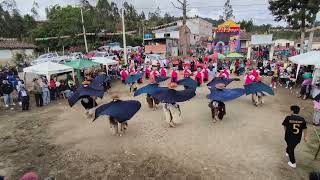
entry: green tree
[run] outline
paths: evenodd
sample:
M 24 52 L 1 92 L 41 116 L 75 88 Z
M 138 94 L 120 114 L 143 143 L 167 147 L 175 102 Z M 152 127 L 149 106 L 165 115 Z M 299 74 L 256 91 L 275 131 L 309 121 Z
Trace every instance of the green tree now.
M 275 18 L 275 21 L 286 21 L 291 27 L 296 28 L 294 29 L 300 28 L 301 34 L 301 46 L 300 53 L 303 53 L 304 49 L 305 28 L 311 24 L 314 20 L 313 18 L 314 16 L 319 10 L 320 1 L 318 0 L 269 0 L 269 9 Z
M 34 0 L 33 3 L 31 10 L 31 13 L 34 18 L 38 18 L 39 16 L 38 10 L 39 8 L 39 4 Z
M 229 19 L 233 19 L 234 18 L 233 13 L 232 4 L 231 6 L 230 0 L 227 0 L 224 5 L 224 10 L 223 17 L 225 21 Z

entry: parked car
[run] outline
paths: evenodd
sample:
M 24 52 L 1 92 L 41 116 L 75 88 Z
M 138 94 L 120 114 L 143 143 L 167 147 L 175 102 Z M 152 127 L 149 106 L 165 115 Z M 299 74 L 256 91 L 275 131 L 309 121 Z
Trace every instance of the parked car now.
M 161 67 L 167 67 L 169 63 L 169 59 L 168 61 L 164 56 L 157 54 L 150 54 L 146 55 L 145 59 L 145 63 L 148 64 L 151 62 L 152 64 L 152 66 L 157 66 L 158 60 L 160 63 Z
M 73 60 L 84 58 L 84 56 L 82 52 L 75 52 L 70 54 L 69 53 L 68 59 Z
M 97 52 L 94 57 L 90 58 L 93 60 L 104 59 L 108 59 L 117 60 L 117 61 L 119 60 L 117 56 L 111 53 L 105 52 Z
M 65 56 L 60 56 L 56 53 L 48 53 L 46 54 L 40 55 L 39 57 L 31 62 L 31 65 L 35 65 L 50 61 L 51 62 L 60 63 L 64 63 L 66 59 L 69 59 Z

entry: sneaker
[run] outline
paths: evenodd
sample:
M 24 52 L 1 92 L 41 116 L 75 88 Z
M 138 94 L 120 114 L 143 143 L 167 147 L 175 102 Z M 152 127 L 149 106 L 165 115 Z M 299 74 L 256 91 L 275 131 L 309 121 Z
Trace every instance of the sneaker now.
M 289 156 L 287 152 L 286 155 L 287 158 Z
M 291 163 L 289 160 L 288 165 L 292 168 L 296 168 L 296 163 Z
M 15 106 L 17 104 L 13 103 L 12 102 L 11 106 Z
M 5 105 L 6 108 L 10 107 L 8 106 L 10 105 Z

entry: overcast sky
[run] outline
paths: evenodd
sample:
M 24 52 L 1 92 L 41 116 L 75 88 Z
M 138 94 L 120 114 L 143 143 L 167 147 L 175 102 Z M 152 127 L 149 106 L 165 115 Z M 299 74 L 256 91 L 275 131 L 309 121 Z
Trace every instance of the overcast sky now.
M 280 23 L 274 22 L 269 10 L 268 9 L 268 0 L 231 0 L 231 4 L 233 7 L 235 19 L 236 21 L 244 19 L 246 20 L 253 19 L 255 24 L 267 24 L 269 23 L 275 25 L 286 25 L 286 23 Z M 216 19 L 223 13 L 223 6 L 226 0 L 188 0 L 189 4 L 190 4 L 189 9 L 188 16 L 198 15 L 202 17 L 208 17 Z M 154 11 L 156 7 L 160 7 L 162 13 L 168 12 L 172 15 L 179 16 L 183 15 L 180 11 L 176 9 L 172 6 L 171 1 L 174 2 L 177 0 L 127 0 L 127 2 L 133 4 L 139 12 L 143 10 L 146 14 L 151 11 Z M 59 4 L 62 5 L 72 4 L 76 4 L 80 0 L 37 0 L 40 7 L 39 11 L 41 19 L 45 19 L 45 8 L 51 5 Z M 18 8 L 22 14 L 29 13 L 32 6 L 33 0 L 16 0 Z M 115 3 L 121 4 L 122 0 L 114 0 Z M 91 4 L 96 4 L 97 0 L 90 0 Z

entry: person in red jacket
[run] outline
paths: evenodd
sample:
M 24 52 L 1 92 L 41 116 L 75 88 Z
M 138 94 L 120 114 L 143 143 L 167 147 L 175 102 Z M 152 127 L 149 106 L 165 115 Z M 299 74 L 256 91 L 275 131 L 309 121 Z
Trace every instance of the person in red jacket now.
M 203 75 L 201 71 L 201 68 L 198 68 L 196 74 L 195 75 L 195 79 L 197 82 L 198 86 L 202 86 L 201 85 L 203 82 Z
M 175 82 L 175 84 L 178 80 L 178 73 L 175 66 L 174 68 L 173 66 L 173 69 L 171 75 L 171 82 Z
M 146 79 L 149 79 L 150 77 L 151 72 L 152 68 L 152 66 L 148 65 L 146 65 L 145 76 Z
M 203 76 L 203 81 L 206 82 L 209 80 L 209 71 L 207 67 L 208 66 L 204 66 L 204 69 L 202 70 Z

